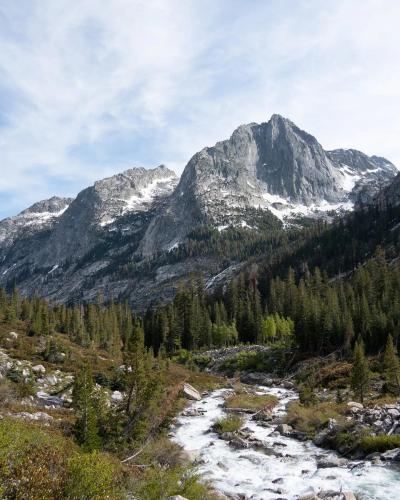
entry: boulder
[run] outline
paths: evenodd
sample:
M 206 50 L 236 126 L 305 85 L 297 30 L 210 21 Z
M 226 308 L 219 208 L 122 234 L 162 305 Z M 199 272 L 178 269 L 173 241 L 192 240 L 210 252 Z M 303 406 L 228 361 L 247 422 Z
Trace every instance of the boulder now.
M 187 417 L 194 417 L 204 415 L 205 411 L 205 410 L 193 408 L 190 408 L 188 409 L 182 413 L 182 416 Z
M 175 496 L 171 496 L 166 499 L 168 500 L 188 500 L 187 498 L 180 495 L 173 495 Z
M 400 461 L 400 448 L 394 448 L 396 449 L 389 450 L 381 454 L 380 458 L 383 460 L 388 461 Z
M 320 468 L 328 468 L 344 466 L 348 463 L 346 459 L 337 457 L 332 455 L 332 456 L 321 457 L 317 459 L 317 467 Z
M 219 435 L 220 439 L 227 441 L 229 441 L 235 437 L 235 434 L 232 432 L 225 432 Z
M 13 332 L 9 332 L 9 335 L 8 333 L 10 339 L 17 339 L 18 337 L 18 333 L 11 331 Z
M 235 449 L 245 449 L 249 447 L 249 445 L 247 441 L 237 436 L 233 436 L 235 437 L 230 441 L 229 440 L 229 445 Z
M 342 492 L 343 500 L 358 500 L 352 491 L 344 491 L 346 492 Z
M 123 397 L 123 395 L 119 390 L 118 392 L 117 390 L 112 392 L 110 397 L 112 402 L 118 402 L 122 401 Z
M 201 400 L 201 396 L 199 392 L 193 387 L 189 384 L 185 383 L 183 386 L 182 390 L 182 394 L 188 399 L 192 400 L 199 401 Z
M 42 412 L 28 413 L 30 412 L 20 412 L 13 415 L 17 418 L 21 418 L 26 420 L 47 421 L 53 420 L 52 416 L 46 413 Z
M 210 492 L 212 496 L 212 498 L 215 498 L 215 500 L 229 500 L 229 499 L 226 495 L 221 492 L 215 490 L 211 490 Z
M 43 365 L 39 364 L 32 367 L 32 371 L 37 374 L 44 374 L 46 371 L 45 367 Z
M 363 404 L 362 404 L 358 402 L 348 402 L 347 405 L 350 409 L 354 411 L 362 410 L 364 408 Z
M 46 377 L 46 379 L 47 383 L 53 386 L 55 386 L 58 382 L 59 381 L 56 375 L 50 375 Z
M 286 424 L 280 424 L 276 427 L 275 431 L 280 433 L 280 434 L 285 436 L 289 436 L 292 434 L 293 430 L 293 429 L 290 425 Z
M 314 438 L 313 441 L 316 446 L 320 446 L 321 447 L 326 444 L 329 440 L 329 432 L 327 431 L 322 431 L 318 433 L 317 433 Z

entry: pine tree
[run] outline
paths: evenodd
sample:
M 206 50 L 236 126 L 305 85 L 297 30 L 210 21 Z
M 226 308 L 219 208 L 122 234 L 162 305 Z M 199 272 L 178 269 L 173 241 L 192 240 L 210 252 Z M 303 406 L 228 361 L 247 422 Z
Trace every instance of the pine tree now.
M 394 347 L 393 340 L 391 335 L 389 335 L 387 341 L 386 347 L 384 355 L 384 370 L 386 381 L 388 387 L 394 387 L 397 393 L 400 391 L 400 364 L 399 359 Z
M 356 396 L 363 404 L 369 385 L 369 381 L 370 377 L 369 366 L 368 361 L 365 355 L 363 343 L 359 341 L 355 344 L 354 353 L 354 361 L 352 370 L 351 375 L 351 385 L 354 392 Z
M 72 404 L 77 414 L 77 419 L 75 425 L 75 434 L 78 442 L 85 451 L 92 451 L 99 448 L 101 443 L 98 426 L 95 404 L 95 400 L 93 378 L 89 368 L 84 366 L 76 376 L 73 388 L 72 397 L 73 402 Z
M 129 414 L 136 408 L 136 409 L 141 405 L 142 401 L 141 397 L 145 387 L 146 383 L 145 358 L 144 333 L 142 326 L 138 320 L 135 320 L 130 338 L 128 341 L 127 348 L 124 354 L 124 359 L 126 376 L 127 388 L 126 413 Z

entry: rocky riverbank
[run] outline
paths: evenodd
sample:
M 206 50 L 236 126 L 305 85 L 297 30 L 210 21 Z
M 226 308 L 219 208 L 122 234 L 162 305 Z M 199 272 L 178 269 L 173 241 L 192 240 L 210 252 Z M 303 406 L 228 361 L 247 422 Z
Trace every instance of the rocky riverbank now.
M 232 389 L 215 391 L 189 407 L 179 418 L 173 432 L 173 438 L 194 456 L 200 472 L 219 491 L 231 499 L 291 499 L 314 500 L 325 498 L 395 500 L 400 492 L 400 475 L 396 465 L 396 453 L 380 458 L 372 457 L 362 460 L 341 457 L 333 451 L 319 448 L 306 436 L 285 422 L 287 404 L 292 403 L 296 404 L 297 394 L 292 390 L 281 387 L 253 387 L 256 393 L 273 395 L 279 398 L 278 404 L 271 411 L 239 412 L 244 421 L 237 431 L 217 434 L 214 430 L 215 423 L 230 414 L 226 402 L 232 394 Z M 349 407 L 349 411 L 353 412 L 353 407 Z M 365 408 L 365 415 L 370 410 Z

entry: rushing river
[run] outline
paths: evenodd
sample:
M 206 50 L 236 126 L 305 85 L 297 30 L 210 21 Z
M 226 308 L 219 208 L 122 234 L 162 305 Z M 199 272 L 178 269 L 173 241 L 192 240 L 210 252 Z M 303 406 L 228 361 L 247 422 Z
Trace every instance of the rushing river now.
M 177 426 L 173 431 L 173 440 L 180 444 L 186 451 L 199 451 L 199 472 L 218 490 L 228 495 L 243 494 L 254 500 L 267 499 L 295 499 L 304 494 L 322 490 L 349 491 L 364 495 L 367 499 L 400 500 L 400 469 L 396 467 L 374 465 L 369 462 L 351 462 L 347 467 L 317 468 L 316 456 L 332 455 L 332 452 L 318 448 L 310 442 L 301 442 L 289 437 L 271 435 L 274 431 L 275 425 L 262 426 L 248 416 L 244 425 L 258 439 L 262 440 L 268 447 L 280 452 L 282 456 L 271 456 L 251 448 L 247 449 L 235 450 L 225 441 L 209 430 L 213 422 L 225 415 L 223 406 L 225 389 L 220 389 L 192 404 L 190 408 L 205 411 L 204 415 L 188 416 L 179 417 Z M 284 415 L 288 403 L 297 398 L 296 392 L 276 387 L 259 387 L 260 392 L 277 395 L 279 403 L 273 412 L 277 415 Z

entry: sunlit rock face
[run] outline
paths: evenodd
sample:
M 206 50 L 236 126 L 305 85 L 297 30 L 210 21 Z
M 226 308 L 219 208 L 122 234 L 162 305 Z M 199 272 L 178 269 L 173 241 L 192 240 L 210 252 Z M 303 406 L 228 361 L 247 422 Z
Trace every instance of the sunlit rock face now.
M 162 165 L 153 169 L 134 168 L 97 182 L 79 193 L 75 199 L 54 198 L 37 203 L 20 214 L 0 222 L 0 284 L 9 287 L 16 283 L 24 294 L 36 293 L 58 301 L 93 300 L 99 292 L 117 299 L 128 299 L 134 307 L 141 309 L 158 300 L 165 301 L 172 297 L 180 281 L 194 272 L 202 274 L 208 284 L 230 280 L 244 262 L 234 262 L 228 267 L 213 255 L 202 258 L 183 257 L 179 260 L 169 259 L 170 254 L 186 241 L 189 235 L 203 226 L 213 227 L 221 233 L 232 226 L 252 231 L 266 231 L 301 223 L 302 218 L 331 218 L 353 209 L 355 205 L 369 203 L 377 196 L 377 192 L 395 177 L 397 170 L 388 160 L 353 150 L 325 151 L 316 138 L 302 130 L 289 120 L 274 114 L 266 123 L 241 125 L 232 134 L 230 138 L 198 152 L 190 159 L 180 178 L 171 170 Z M 153 263 L 150 273 L 149 262 Z

